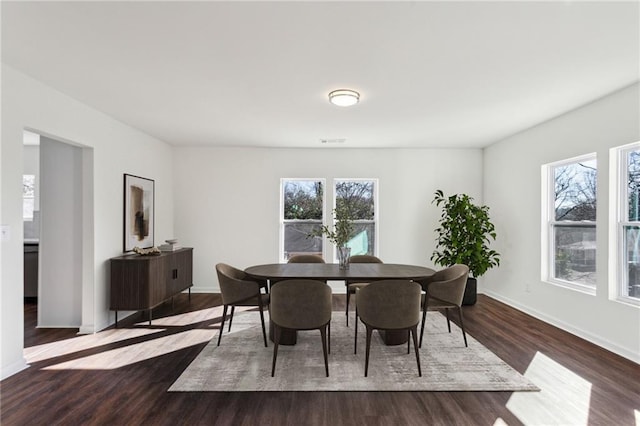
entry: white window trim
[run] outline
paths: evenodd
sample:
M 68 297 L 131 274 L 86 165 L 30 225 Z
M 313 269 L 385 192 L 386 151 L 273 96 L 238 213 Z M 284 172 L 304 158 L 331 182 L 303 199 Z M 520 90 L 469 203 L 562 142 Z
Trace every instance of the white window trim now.
M 284 229 L 285 223 L 293 222 L 294 221 L 284 219 L 284 183 L 288 181 L 318 181 L 322 183 L 323 187 L 323 196 L 322 205 L 323 217 L 322 224 L 325 225 L 327 221 L 326 201 L 327 197 L 327 187 L 325 178 L 281 178 L 279 192 L 280 190 L 279 215 L 279 239 L 278 262 L 283 263 L 287 262 L 284 257 Z M 322 257 L 326 259 L 326 250 L 327 244 L 326 239 L 323 235 L 322 253 Z
M 379 197 L 378 199 L 379 191 L 379 178 L 334 178 L 332 184 L 333 200 L 332 209 L 336 209 L 336 186 L 338 182 L 356 182 L 360 181 L 365 182 L 374 182 L 373 196 L 374 202 L 374 221 L 360 221 L 363 222 L 373 222 L 375 225 L 375 236 L 374 251 L 373 255 L 378 257 L 379 249 Z M 323 244 L 323 249 L 328 245 L 332 245 L 333 254 L 332 258 L 334 263 L 338 263 L 337 254 L 337 250 L 332 244 L 328 244 L 325 240 Z M 325 216 L 329 222 L 329 219 L 334 226 L 335 219 L 332 214 L 329 217 Z
M 565 221 L 559 222 L 555 221 L 555 191 L 552 187 L 555 183 L 555 177 L 553 173 L 555 168 L 564 165 L 588 160 L 597 159 L 596 152 L 590 153 L 555 162 L 542 165 L 541 170 L 541 209 L 541 281 L 553 285 L 595 296 L 597 285 L 592 286 L 560 279 L 554 277 L 553 268 L 555 267 L 554 256 L 554 225 L 559 224 L 570 226 L 576 226 L 590 222 L 575 222 Z M 597 220 L 594 224 L 597 231 Z
M 609 251 L 610 255 L 608 260 L 609 272 L 609 278 L 608 295 L 610 300 L 635 307 L 640 308 L 640 300 L 624 295 L 624 277 L 626 273 L 624 269 L 624 227 L 629 226 L 640 226 L 640 222 L 630 222 L 626 220 L 626 212 L 628 212 L 627 179 L 627 169 L 626 156 L 629 151 L 640 149 L 640 141 L 614 148 L 610 149 L 610 183 L 609 190 L 612 199 L 609 206 Z

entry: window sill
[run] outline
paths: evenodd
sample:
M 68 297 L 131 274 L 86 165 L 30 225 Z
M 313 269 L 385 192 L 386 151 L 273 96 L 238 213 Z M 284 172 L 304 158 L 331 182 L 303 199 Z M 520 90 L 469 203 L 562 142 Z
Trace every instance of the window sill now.
M 590 286 L 573 283 L 567 281 L 555 280 L 547 279 L 549 280 L 544 281 L 548 284 L 567 289 L 575 291 L 589 295 L 594 296 L 596 295 L 596 288 Z
M 630 298 L 621 296 L 619 296 L 611 300 L 613 300 L 613 301 L 633 308 L 640 309 L 640 300 L 634 298 Z

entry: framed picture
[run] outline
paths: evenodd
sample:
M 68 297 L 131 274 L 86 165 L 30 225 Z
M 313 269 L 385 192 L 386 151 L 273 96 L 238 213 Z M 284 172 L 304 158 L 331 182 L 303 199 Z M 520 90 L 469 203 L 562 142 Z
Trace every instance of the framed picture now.
M 124 174 L 124 252 L 132 251 L 134 247 L 147 248 L 154 246 L 154 180 L 132 175 Z

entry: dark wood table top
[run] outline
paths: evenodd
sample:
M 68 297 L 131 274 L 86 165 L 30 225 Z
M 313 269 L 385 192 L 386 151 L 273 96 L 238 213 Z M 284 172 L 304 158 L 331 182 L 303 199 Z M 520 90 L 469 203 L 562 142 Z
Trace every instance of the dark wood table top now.
M 330 280 L 360 280 L 367 281 L 385 279 L 407 279 L 417 281 L 423 281 L 436 273 L 433 269 L 420 266 L 400 264 L 376 263 L 353 263 L 349 265 L 349 269 L 341 270 L 338 264 L 326 263 L 283 263 L 252 266 L 244 270 L 246 273 L 254 278 L 283 280 L 284 279 L 307 279 Z

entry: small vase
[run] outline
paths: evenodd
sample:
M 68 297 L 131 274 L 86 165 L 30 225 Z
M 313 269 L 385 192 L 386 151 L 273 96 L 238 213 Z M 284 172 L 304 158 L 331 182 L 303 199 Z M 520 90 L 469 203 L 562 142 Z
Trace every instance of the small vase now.
M 339 268 L 343 270 L 348 269 L 349 269 L 349 261 L 351 249 L 350 247 L 338 247 L 337 250 L 339 264 Z

